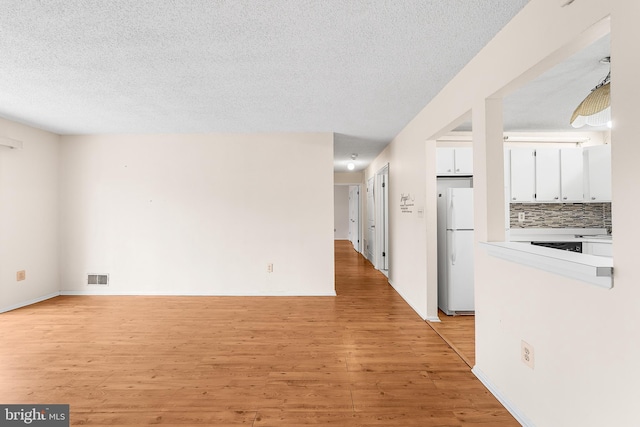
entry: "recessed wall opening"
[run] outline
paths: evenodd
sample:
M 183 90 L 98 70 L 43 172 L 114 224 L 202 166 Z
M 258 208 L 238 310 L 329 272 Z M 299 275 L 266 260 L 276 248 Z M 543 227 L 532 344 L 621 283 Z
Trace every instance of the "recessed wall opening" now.
M 608 257 L 594 268 L 594 277 L 583 277 L 583 273 L 574 278 L 605 287 L 612 287 L 612 268 L 603 264 L 612 265 L 613 239 L 611 180 L 611 121 L 573 120 L 577 111 L 586 114 L 580 105 L 609 79 L 610 37 L 605 35 L 553 67 L 504 98 L 503 108 L 506 136 L 518 131 L 520 139 L 508 138 L 505 145 L 505 183 L 509 190 L 505 240 L 556 249 L 560 248 L 598 257 Z M 563 274 L 564 266 L 545 265 L 539 268 Z M 610 106 L 603 111 L 593 111 L 595 117 L 609 112 Z M 562 258 L 557 251 L 547 251 L 549 256 Z M 608 269 L 607 278 L 601 271 Z
M 503 101 L 504 198 L 505 238 L 519 240 L 524 232 L 543 233 L 548 229 L 560 235 L 566 230 L 575 239 L 585 238 L 581 245 L 583 253 L 598 256 L 612 256 L 613 224 L 611 214 L 611 165 L 610 161 L 611 133 L 609 126 L 573 128 L 569 122 L 573 111 L 584 98 L 608 73 L 608 66 L 599 60 L 610 55 L 610 43 L 608 34 L 541 73 L 516 89 L 510 87 Z M 432 323 L 433 328 L 473 367 L 475 350 L 469 343 L 474 341 L 475 327 L 472 319 L 447 315 L 440 308 L 439 315 L 441 323 Z M 473 127 L 471 119 L 462 120 L 449 132 L 440 132 L 435 146 L 450 155 L 454 147 L 473 146 Z M 446 239 L 438 238 L 438 284 L 442 279 L 444 251 L 439 248 Z M 438 157 L 437 175 L 447 175 Z M 530 185 L 526 191 L 528 198 L 521 199 L 523 185 Z M 443 289 L 441 283 L 437 292 L 440 307 Z M 573 234 L 575 230 L 593 234 L 588 236 Z M 455 179 L 456 166 L 450 176 Z M 435 287 L 431 280 L 427 288 Z M 558 188 L 555 193 L 547 188 Z M 452 157 L 455 166 L 455 153 Z

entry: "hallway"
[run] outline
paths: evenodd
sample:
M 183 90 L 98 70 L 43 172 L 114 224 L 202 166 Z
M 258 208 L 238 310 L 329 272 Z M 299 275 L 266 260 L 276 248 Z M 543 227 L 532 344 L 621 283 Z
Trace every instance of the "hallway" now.
M 0 347 L 0 401 L 7 403 L 69 403 L 71 410 L 71 425 L 131 426 L 135 425 L 280 426 L 322 425 L 342 426 L 515 426 L 519 425 L 473 375 L 466 364 L 411 309 L 387 283 L 386 278 L 353 250 L 348 241 L 336 242 L 336 297 L 141 297 L 125 296 L 60 297 L 0 315 L 0 333 L 5 344 Z
M 387 278 L 373 268 L 371 264 L 355 251 L 348 241 L 336 241 L 336 286 L 338 311 L 346 322 L 344 336 L 348 349 L 347 363 L 350 372 L 364 379 L 354 385 L 366 389 L 354 393 L 354 406 L 357 412 L 357 396 L 367 396 L 367 401 L 362 405 L 375 414 L 388 414 L 387 422 L 363 424 L 367 425 L 430 426 L 516 426 L 520 425 L 485 388 L 471 372 L 467 365 L 407 304 L 387 282 Z

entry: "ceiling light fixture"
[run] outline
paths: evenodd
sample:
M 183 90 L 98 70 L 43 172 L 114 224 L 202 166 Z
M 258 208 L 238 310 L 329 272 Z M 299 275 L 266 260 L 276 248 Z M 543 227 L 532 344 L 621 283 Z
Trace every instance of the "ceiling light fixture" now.
M 606 126 L 611 120 L 610 97 L 610 70 L 607 75 L 591 92 L 579 105 L 574 112 L 569 123 L 575 128 L 579 128 L 585 125 L 596 126 Z M 599 62 L 603 63 L 610 63 L 610 57 L 606 57 Z
M 355 164 L 354 162 L 358 155 L 356 153 L 352 153 L 354 154 L 351 154 L 351 160 L 353 161 L 348 162 L 347 166 L 348 170 L 352 171 L 353 170 L 355 169 Z

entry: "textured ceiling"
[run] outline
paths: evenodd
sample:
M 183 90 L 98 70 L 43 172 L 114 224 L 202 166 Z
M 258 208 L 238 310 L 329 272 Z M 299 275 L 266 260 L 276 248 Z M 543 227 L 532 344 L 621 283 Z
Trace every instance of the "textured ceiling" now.
M 357 152 L 360 168 L 370 161 L 529 0 L 229 0 L 4 0 L 0 2 L 0 116 L 62 134 L 129 133 L 274 132 L 336 132 L 336 170 L 341 170 L 351 152 Z
M 569 122 L 574 110 L 593 88 L 605 78 L 610 69 L 609 64 L 601 64 L 600 60 L 610 55 L 610 37 L 606 36 L 546 72 L 536 79 L 504 98 L 504 119 L 506 131 L 525 131 L 529 130 L 546 131 L 576 131 Z M 587 126 L 591 131 L 596 129 Z
M 575 109 L 597 84 L 603 80 L 609 71 L 609 64 L 604 64 L 599 61 L 610 55 L 610 37 L 607 35 L 591 45 L 550 69 L 504 98 L 504 131 L 577 131 L 570 125 L 569 121 Z M 471 123 L 467 122 L 455 129 L 459 131 L 469 131 L 472 127 Z M 607 127 L 587 127 L 578 130 L 601 131 Z

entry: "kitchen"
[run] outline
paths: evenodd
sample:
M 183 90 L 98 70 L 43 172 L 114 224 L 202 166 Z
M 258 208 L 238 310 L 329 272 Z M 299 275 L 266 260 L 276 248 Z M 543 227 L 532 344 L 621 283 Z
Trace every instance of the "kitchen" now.
M 516 242 L 598 256 L 612 256 L 611 186 L 610 145 L 605 143 L 608 137 L 606 132 L 593 132 L 591 136 L 547 134 L 525 135 L 505 134 L 505 228 L 507 241 Z M 450 196 L 461 192 L 458 187 L 472 187 L 471 147 L 458 146 L 471 136 L 463 133 L 454 133 L 440 139 L 440 144 L 459 145 L 453 147 L 441 146 L 437 149 L 438 197 L 439 298 L 441 310 L 447 314 L 460 314 L 473 311 L 473 305 L 469 301 L 470 275 L 448 287 L 446 276 L 461 276 L 460 270 L 472 270 L 472 253 L 462 250 L 473 241 L 468 238 L 465 242 L 446 236 L 445 229 L 453 236 L 474 228 L 472 224 L 463 228 L 456 226 L 458 234 L 451 230 L 451 222 L 456 218 L 458 222 L 472 211 L 472 199 L 455 207 Z M 449 308 L 450 295 L 455 295 L 461 286 L 466 286 L 467 302 Z M 460 254 L 469 254 L 470 259 L 460 258 Z
M 581 280 L 604 287 L 612 287 L 611 151 L 609 131 L 575 132 L 575 133 L 507 132 L 504 137 L 505 203 L 505 242 L 485 243 L 492 255 Z M 438 191 L 438 292 L 439 322 L 430 322 L 432 326 L 472 368 L 474 363 L 473 238 L 473 174 L 471 136 L 470 132 L 453 132 L 438 139 L 436 167 Z
M 523 148 L 511 149 L 505 157 L 505 174 L 509 184 L 510 206 L 509 215 L 508 240 L 529 242 L 536 245 L 595 255 L 612 256 L 611 243 L 612 226 L 611 221 L 611 147 L 608 143 L 583 147 L 551 148 Z M 609 140 L 606 133 L 605 141 Z
M 480 242 L 479 248 L 493 256 L 577 279 L 600 287 L 609 288 L 613 286 L 611 183 L 611 132 L 608 126 L 573 128 L 568 124 L 571 113 L 588 92 L 589 87 L 607 74 L 608 66 L 597 59 L 607 57 L 609 50 L 609 39 L 605 37 L 564 63 L 560 64 L 503 99 L 504 120 L 505 242 Z M 471 123 L 466 122 L 436 140 L 436 164 L 438 208 L 438 319 L 432 319 L 430 324 L 456 349 L 464 347 L 461 343 L 473 342 L 474 332 L 473 316 L 455 316 L 474 314 L 473 295 L 473 250 L 464 250 L 460 240 L 446 235 L 473 234 L 473 224 L 466 230 L 451 226 L 452 215 L 443 206 L 451 204 L 449 187 L 473 187 Z M 466 344 L 466 353 L 461 355 L 471 367 L 474 362 L 474 347 Z M 589 69 L 591 84 L 576 77 L 567 85 L 566 75 L 579 76 Z M 579 95 L 569 96 L 575 85 L 587 87 Z M 460 218 L 462 209 L 458 208 L 454 218 Z M 546 122 L 542 127 L 533 123 Z M 466 211 L 472 209 L 467 201 Z M 557 113 L 561 105 L 565 110 Z
M 605 36 L 503 98 L 504 145 L 505 225 L 505 242 L 491 242 L 492 247 L 484 247 L 497 256 L 523 259 L 532 264 L 539 260 L 526 260 L 527 255 L 515 252 L 521 245 L 513 246 L 516 242 L 538 247 L 531 250 L 562 257 L 559 253 L 545 251 L 551 246 L 577 251 L 585 256 L 612 257 L 611 184 L 611 122 L 590 123 L 582 116 L 575 116 L 575 112 L 589 91 L 604 85 L 608 89 L 610 66 L 610 36 Z M 459 186 L 460 182 L 451 179 L 468 180 L 467 186 L 472 187 L 473 171 L 471 134 L 472 124 L 470 119 L 436 140 L 436 173 L 439 184 L 438 195 L 444 197 L 443 186 L 446 180 L 454 186 Z M 438 253 L 438 270 L 443 269 L 442 259 L 447 257 L 446 241 L 439 238 Z M 446 227 L 446 220 L 439 217 L 439 235 Z M 458 311 L 474 311 L 467 306 Z M 444 287 L 439 283 L 439 295 Z

